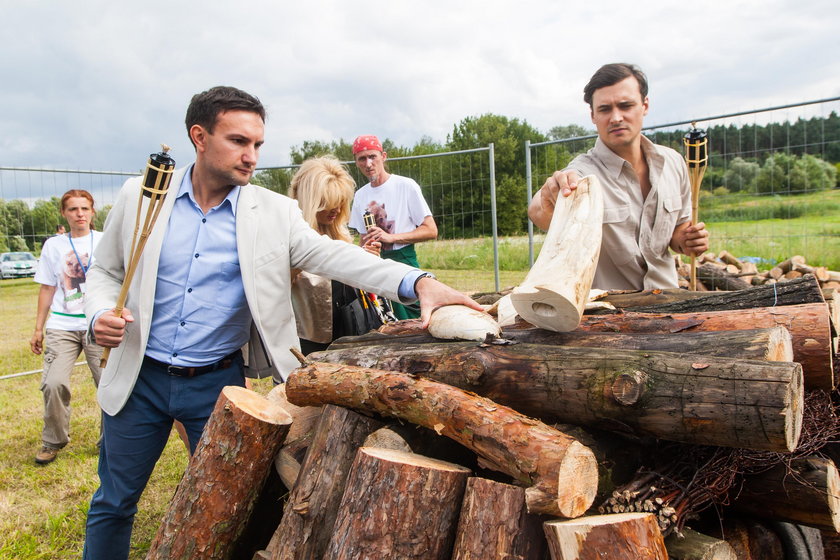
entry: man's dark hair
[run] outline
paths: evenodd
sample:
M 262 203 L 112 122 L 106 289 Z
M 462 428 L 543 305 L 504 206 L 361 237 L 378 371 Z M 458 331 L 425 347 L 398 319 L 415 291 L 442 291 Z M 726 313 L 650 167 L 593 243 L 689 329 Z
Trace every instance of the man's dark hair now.
M 638 82 L 642 99 L 646 98 L 648 94 L 648 85 L 646 76 L 638 66 L 632 64 L 622 63 L 613 63 L 604 65 L 596 71 L 584 89 L 584 100 L 592 109 L 592 101 L 595 90 L 613 85 L 629 77 L 635 77 Z
M 188 134 L 192 126 L 198 124 L 211 133 L 217 121 L 218 115 L 227 111 L 238 110 L 248 111 L 256 113 L 265 121 L 265 110 L 258 98 L 236 88 L 227 86 L 217 86 L 193 96 L 187 111 L 185 121 Z

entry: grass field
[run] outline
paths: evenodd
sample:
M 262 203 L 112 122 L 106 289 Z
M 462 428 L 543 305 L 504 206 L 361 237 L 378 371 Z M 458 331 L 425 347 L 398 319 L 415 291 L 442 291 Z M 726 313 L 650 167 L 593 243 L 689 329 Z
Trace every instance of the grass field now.
M 45 466 L 35 465 L 33 458 L 41 443 L 43 402 L 40 390 L 40 374 L 36 374 L 0 380 L 0 428 L 2 452 L 0 456 L 0 560 L 70 559 L 80 558 L 84 539 L 84 527 L 89 501 L 98 484 L 97 472 L 99 416 L 93 383 L 87 366 L 77 366 L 71 378 L 72 394 L 71 441 L 52 464 Z M 0 280 L 0 375 L 23 371 L 41 368 L 41 359 L 28 351 L 28 340 L 34 326 L 37 285 L 30 279 Z M 162 516 L 187 464 L 187 451 L 174 432 L 139 504 L 130 559 L 143 559 Z M 255 390 L 265 393 L 272 387 L 269 379 L 254 383 Z
M 76 367 L 72 380 L 73 393 L 72 440 L 54 463 L 45 467 L 37 466 L 32 459 L 40 444 L 42 404 L 39 374 L 0 380 L 0 430 L 3 452 L 0 458 L 0 559 L 17 560 L 79 558 L 81 552 L 88 501 L 98 484 L 97 465 L 98 409 L 95 404 L 94 389 L 87 367 Z M 752 197 L 727 197 L 708 205 L 711 216 L 727 220 L 707 224 L 712 234 L 711 251 L 727 250 L 737 256 L 753 256 L 777 261 L 799 253 L 810 263 L 840 270 L 840 211 L 840 190 L 792 198 L 782 200 Z M 41 369 L 41 358 L 29 353 L 28 342 L 34 324 L 37 286 L 31 279 L 0 280 L 0 376 Z M 437 274 L 441 280 L 464 292 L 491 291 L 494 287 L 492 239 L 433 242 L 418 245 L 418 258 L 423 267 Z M 134 534 L 131 558 L 143 558 L 187 462 L 186 450 L 176 435 L 172 437 L 140 503 Z M 519 285 L 528 267 L 527 238 L 500 239 L 500 287 Z M 807 211 L 780 209 L 753 212 L 750 208 L 763 204 L 790 205 L 797 200 Z M 254 388 L 261 392 L 268 392 L 271 382 L 261 381 Z M 537 236 L 536 253 L 543 237 Z M 772 219 L 750 219 L 767 215 Z M 787 219 L 778 219 L 780 211 Z

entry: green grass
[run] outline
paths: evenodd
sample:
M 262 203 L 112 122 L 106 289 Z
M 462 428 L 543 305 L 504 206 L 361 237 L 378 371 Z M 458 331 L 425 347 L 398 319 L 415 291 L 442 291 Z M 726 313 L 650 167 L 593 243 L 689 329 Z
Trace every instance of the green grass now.
M 40 388 L 40 373 L 0 380 L 0 428 L 2 453 L 0 457 L 0 560 L 70 559 L 80 558 L 84 539 L 84 527 L 89 501 L 98 484 L 97 476 L 99 415 L 93 383 L 87 366 L 77 366 L 71 378 L 72 394 L 71 441 L 52 464 L 41 466 L 34 464 L 34 456 L 41 444 L 43 403 Z M 30 279 L 0 280 L 0 375 L 41 368 L 41 358 L 31 354 L 27 344 L 33 328 L 38 286 Z M 188 461 L 185 446 L 173 432 L 140 503 L 136 518 L 130 559 L 143 559 Z M 253 388 L 264 393 L 271 389 L 270 380 L 259 380 Z

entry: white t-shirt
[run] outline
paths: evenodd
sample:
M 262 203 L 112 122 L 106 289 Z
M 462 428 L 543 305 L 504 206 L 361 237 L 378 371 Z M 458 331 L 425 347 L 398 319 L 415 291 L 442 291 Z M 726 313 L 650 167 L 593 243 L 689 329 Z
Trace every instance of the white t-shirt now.
M 101 232 L 92 231 L 88 236 L 71 238 L 69 234 L 53 236 L 44 243 L 37 271 L 34 280 L 40 284 L 57 287 L 50 307 L 51 313 L 47 320 L 45 328 L 72 331 L 83 331 L 88 328 L 84 313 L 85 273 L 93 260 L 93 251 L 101 236 Z
M 399 234 L 412 231 L 422 224 L 423 220 L 432 213 L 422 194 L 420 187 L 413 179 L 392 174 L 384 184 L 374 187 L 369 183 L 358 190 L 355 194 L 348 226 L 363 234 L 367 232 L 363 216 L 366 210 L 374 215 L 378 227 L 387 232 Z M 406 246 L 406 244 L 383 244 L 382 251 L 396 250 Z

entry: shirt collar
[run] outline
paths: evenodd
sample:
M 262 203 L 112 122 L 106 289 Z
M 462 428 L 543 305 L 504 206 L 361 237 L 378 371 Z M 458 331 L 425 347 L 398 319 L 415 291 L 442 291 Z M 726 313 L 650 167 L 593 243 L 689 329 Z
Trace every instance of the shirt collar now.
M 601 160 L 614 179 L 618 179 L 622 171 L 625 164 L 630 165 L 627 161 L 616 154 L 598 137 L 592 152 Z M 656 151 L 654 143 L 645 136 L 640 135 L 641 148 L 645 157 L 649 164 L 657 159 L 659 155 Z
M 176 199 L 186 195 L 194 205 L 198 206 L 198 204 L 195 200 L 193 192 L 193 185 L 191 179 L 192 171 L 194 167 L 192 163 L 187 169 L 180 185 Z M 238 200 L 241 191 L 241 187 L 237 185 L 233 187 L 226 197 L 217 207 L 221 207 L 227 202 L 230 206 L 233 215 L 236 216 L 236 212 Z

